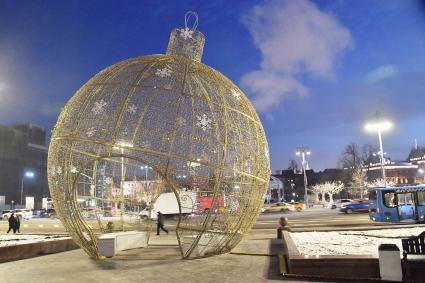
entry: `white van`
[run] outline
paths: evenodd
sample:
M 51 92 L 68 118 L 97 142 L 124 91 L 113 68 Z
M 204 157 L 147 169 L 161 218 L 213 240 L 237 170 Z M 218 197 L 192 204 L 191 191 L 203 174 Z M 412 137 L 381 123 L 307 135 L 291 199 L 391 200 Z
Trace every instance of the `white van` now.
M 173 192 L 168 192 L 166 193 L 162 193 L 151 206 L 144 209 L 139 214 L 142 219 L 157 219 L 157 212 L 160 211 L 164 215 L 169 216 L 176 215 L 180 215 L 179 206 L 177 201 L 176 196 Z M 181 191 L 179 194 L 181 209 L 181 214 L 188 214 L 193 213 L 196 209 L 196 192 Z

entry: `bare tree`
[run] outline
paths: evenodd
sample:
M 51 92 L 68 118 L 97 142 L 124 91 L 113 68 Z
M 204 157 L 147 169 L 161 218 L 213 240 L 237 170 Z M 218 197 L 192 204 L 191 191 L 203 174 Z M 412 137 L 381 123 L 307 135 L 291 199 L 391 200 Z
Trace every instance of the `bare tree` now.
M 154 179 L 156 180 L 148 181 L 134 181 L 135 185 L 134 186 L 134 191 L 135 197 L 139 202 L 142 201 L 146 203 L 148 205 L 152 204 L 161 193 L 165 192 L 165 184 L 163 180 L 159 178 Z
M 338 193 L 342 191 L 344 188 L 344 184 L 340 182 L 324 182 L 326 183 L 322 183 L 312 186 L 312 190 L 316 195 L 321 194 L 322 196 L 322 201 L 325 201 L 325 195 L 328 194 L 330 203 L 333 203 L 333 195 Z
M 325 202 L 325 195 L 326 193 L 325 188 L 322 183 L 319 184 L 314 185 L 311 187 L 311 191 L 314 193 L 315 197 L 315 203 L 319 203 L 320 202 L 319 195 L 321 196 L 322 200 L 322 202 Z
M 363 198 L 363 194 L 364 192 L 367 188 L 367 182 L 366 173 L 363 169 L 362 167 L 358 167 L 353 171 L 352 178 L 352 185 L 350 188 L 350 192 L 351 194 L 356 196 L 360 196 L 360 198 Z
M 344 184 L 341 182 L 325 182 L 324 184 L 325 190 L 328 194 L 330 199 L 330 203 L 333 203 L 333 195 L 338 193 L 342 191 L 344 188 Z
M 359 148 L 357 144 L 355 143 L 351 143 L 347 145 L 342 153 L 339 161 L 342 167 L 351 170 L 362 166 L 362 160 Z
M 298 171 L 298 162 L 297 164 L 296 160 L 292 159 L 290 159 L 288 168 L 286 169 L 291 170 L 294 172 L 294 173 Z
M 379 150 L 378 146 L 377 145 L 365 144 L 362 147 L 361 153 L 361 157 L 363 162 L 363 164 L 366 169 L 366 177 L 369 171 L 370 167 L 370 166 L 374 159 L 374 158 L 373 154 L 378 152 Z

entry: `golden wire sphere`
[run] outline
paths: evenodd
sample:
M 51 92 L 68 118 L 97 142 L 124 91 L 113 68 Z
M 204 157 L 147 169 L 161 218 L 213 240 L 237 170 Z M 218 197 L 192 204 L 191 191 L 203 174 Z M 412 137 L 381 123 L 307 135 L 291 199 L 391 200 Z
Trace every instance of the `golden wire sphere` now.
M 161 193 L 173 192 L 179 205 L 176 233 L 182 258 L 199 257 L 228 252 L 238 244 L 254 223 L 262 205 L 270 175 L 269 154 L 265 133 L 256 111 L 241 90 L 222 74 L 200 62 L 205 38 L 195 27 L 188 28 L 186 22 L 186 28 L 173 29 L 166 55 L 153 55 L 134 58 L 120 62 L 100 72 L 79 89 L 63 109 L 53 132 L 49 150 L 48 165 L 48 175 L 50 191 L 59 217 L 72 238 L 93 258 L 101 258 L 98 245 L 98 236 L 113 231 L 150 231 L 151 219 L 141 219 L 140 211 L 153 204 Z M 182 197 L 182 192 L 191 195 L 189 204 Z

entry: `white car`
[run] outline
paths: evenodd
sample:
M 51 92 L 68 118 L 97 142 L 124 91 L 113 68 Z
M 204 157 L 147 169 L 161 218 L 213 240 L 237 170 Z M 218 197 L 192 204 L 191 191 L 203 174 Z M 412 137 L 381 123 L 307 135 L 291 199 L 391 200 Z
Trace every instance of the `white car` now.
M 2 217 L 2 219 L 7 220 L 9 219 L 12 213 L 14 213 L 16 217 L 17 217 L 20 219 L 25 219 L 27 220 L 32 218 L 33 217 L 33 213 L 31 210 L 27 209 L 18 209 L 11 211 L 3 212 Z
M 339 208 L 341 208 L 342 205 L 347 204 L 352 202 L 354 200 L 348 199 L 339 199 L 341 200 L 337 200 L 333 203 L 328 204 L 328 208 L 334 209 Z

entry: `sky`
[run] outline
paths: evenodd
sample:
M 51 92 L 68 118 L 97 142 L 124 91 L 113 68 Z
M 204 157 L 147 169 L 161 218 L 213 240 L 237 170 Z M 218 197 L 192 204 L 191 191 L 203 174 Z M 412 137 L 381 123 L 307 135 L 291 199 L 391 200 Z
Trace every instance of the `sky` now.
M 373 118 L 375 112 L 392 121 L 393 128 L 383 134 L 384 149 L 392 159 L 401 160 L 406 158 L 416 138 L 419 144 L 425 147 L 425 0 L 393 0 L 275 1 L 198 1 L 40 1 L 0 0 L 0 124 L 11 125 L 20 122 L 32 122 L 45 127 L 49 133 L 56 122 L 60 109 L 84 83 L 104 68 L 128 58 L 165 52 L 171 29 L 184 26 L 185 11 L 196 11 L 199 16 L 199 30 L 205 34 L 206 40 L 202 61 L 227 76 L 242 89 L 251 101 L 259 114 L 265 129 L 270 149 L 272 171 L 288 168 L 289 159 L 297 159 L 295 152 L 298 146 L 310 147 L 309 166 L 315 170 L 337 167 L 339 157 L 345 146 L 352 142 L 378 144 L 377 134 L 364 132 L 364 124 Z

